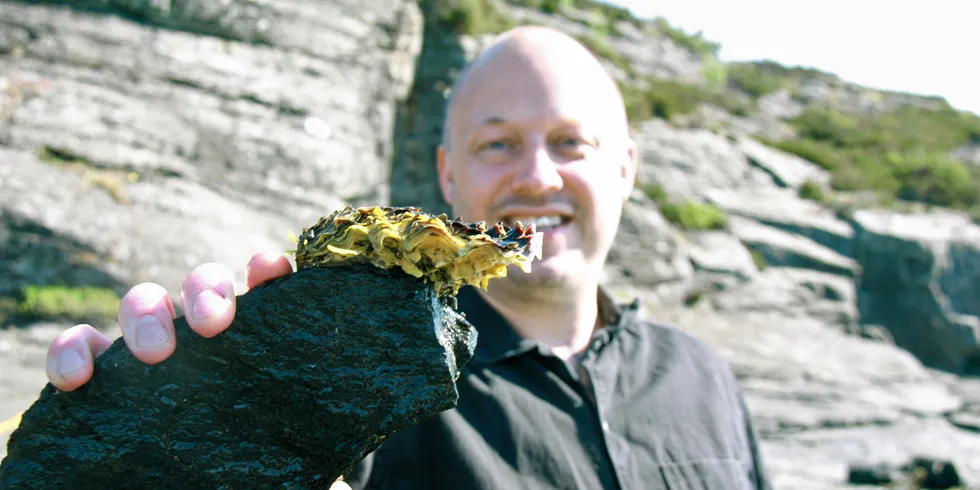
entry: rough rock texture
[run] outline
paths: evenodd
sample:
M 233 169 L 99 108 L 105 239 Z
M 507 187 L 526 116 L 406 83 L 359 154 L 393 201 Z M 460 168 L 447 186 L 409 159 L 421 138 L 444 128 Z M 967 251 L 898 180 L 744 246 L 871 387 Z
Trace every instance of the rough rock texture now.
M 208 340 L 192 332 L 180 316 L 177 351 L 163 363 L 147 366 L 132 356 L 121 338 L 97 360 L 93 380 L 78 390 L 65 393 L 47 385 L 10 438 L 7 455 L 0 465 L 0 486 L 7 488 L 99 487 L 244 488 L 266 487 L 323 488 L 347 471 L 389 435 L 455 405 L 458 395 L 454 384 L 461 366 L 471 358 L 477 332 L 435 294 L 435 289 L 408 275 L 367 266 L 306 269 L 251 290 L 238 298 L 236 318 L 228 331 Z
M 825 187 L 830 186 L 830 176 L 828 172 L 815 166 L 810 162 L 798 157 L 767 146 L 752 138 L 743 137 L 738 139 L 737 145 L 753 165 L 757 166 L 770 174 L 774 182 L 781 187 L 787 187 L 797 191 L 804 183 L 809 182 Z
M 702 197 L 711 190 L 720 190 L 771 188 L 774 184 L 770 174 L 757 166 L 751 164 L 747 157 L 729 140 L 706 129 L 686 130 L 673 127 L 660 119 L 640 123 L 636 136 L 641 152 L 641 161 L 636 180 L 642 183 L 658 183 L 672 196 L 684 198 Z
M 749 248 L 760 253 L 768 264 L 811 269 L 851 277 L 859 276 L 859 268 L 854 260 L 844 256 L 806 237 L 795 234 L 752 220 L 735 216 L 730 219 L 732 233 Z
M 757 189 L 706 189 L 703 195 L 705 200 L 719 207 L 730 215 L 743 217 L 805 238 L 828 249 L 833 253 L 850 258 L 854 258 L 854 231 L 852 225 L 838 217 L 830 210 L 814 202 L 801 199 L 791 192 L 770 186 Z
M 622 282 L 652 288 L 662 284 L 676 282 L 690 277 L 693 268 L 683 244 L 683 238 L 658 212 L 654 203 L 642 192 L 634 191 L 624 207 L 620 223 L 620 229 L 624 239 L 618 240 L 610 251 L 605 271 L 610 282 Z
M 889 329 L 900 347 L 907 349 L 931 366 L 954 371 L 980 370 L 980 301 L 976 293 L 980 278 L 980 228 L 963 216 L 940 213 L 908 216 L 887 212 L 866 210 L 855 214 L 859 262 L 865 271 L 858 287 L 858 302 L 864 322 L 882 324 Z
M 860 333 L 859 317 L 855 301 L 856 296 L 853 282 L 838 275 L 808 269 L 788 267 L 768 267 L 749 281 L 716 293 L 708 297 L 711 304 L 720 311 L 736 311 L 777 312 L 788 317 L 799 317 L 815 319 L 824 322 L 828 326 L 852 333 Z
M 902 464 L 916 457 L 929 457 L 957 462 L 957 470 L 964 474 L 980 470 L 980 433 L 957 427 L 946 419 L 952 413 L 963 413 L 968 403 L 967 390 L 977 397 L 980 391 L 967 389 L 969 380 L 930 371 L 909 353 L 886 344 L 849 335 L 826 326 L 823 320 L 805 315 L 786 314 L 772 309 L 757 311 L 718 311 L 704 302 L 695 309 L 645 308 L 644 315 L 681 326 L 720 349 L 732 364 L 744 390 L 762 439 L 763 454 L 777 489 L 846 488 L 849 468 L 882 463 Z
M 20 169 L 15 163 L 42 154 L 51 171 L 31 170 L 35 175 L 61 173 L 68 162 L 99 192 L 86 191 L 95 201 L 80 206 L 98 209 L 88 219 L 99 219 L 106 232 L 83 241 L 98 251 L 96 262 L 116 264 L 123 280 L 152 280 L 176 290 L 188 268 L 205 261 L 226 261 L 238 271 L 254 250 L 284 249 L 287 232 L 344 203 L 373 204 L 387 201 L 396 106 L 407 94 L 414 77 L 422 24 L 418 5 L 408 0 L 387 0 L 365 4 L 356 1 L 212 2 L 197 0 L 174 4 L 89 0 L 66 7 L 60 2 L 18 2 L 0 0 L 0 149 L 6 150 L 0 164 Z M 25 178 L 3 183 L 1 213 L 9 213 L 10 202 L 32 195 L 33 210 L 16 212 L 22 222 L 54 232 L 78 228 L 56 187 L 39 180 Z M 193 227 L 174 248 L 165 239 L 177 221 Z M 79 183 L 70 183 L 68 192 L 78 194 Z

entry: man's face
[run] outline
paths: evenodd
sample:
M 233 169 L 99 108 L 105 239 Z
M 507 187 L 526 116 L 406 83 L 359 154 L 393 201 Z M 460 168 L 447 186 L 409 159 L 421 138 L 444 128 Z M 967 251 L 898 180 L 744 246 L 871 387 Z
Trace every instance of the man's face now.
M 633 185 L 634 149 L 620 117 L 622 108 L 617 106 L 611 88 L 596 81 L 605 74 L 577 74 L 573 60 L 548 59 L 535 63 L 503 56 L 472 73 L 447 123 L 453 125 L 448 150 L 440 148 L 439 162 L 440 184 L 454 214 L 470 221 L 535 223 L 543 238 L 543 258 L 533 264 L 531 274 L 509 273 L 509 281 L 533 282 L 538 285 L 566 283 L 594 278 L 601 268 L 617 230 L 623 203 Z

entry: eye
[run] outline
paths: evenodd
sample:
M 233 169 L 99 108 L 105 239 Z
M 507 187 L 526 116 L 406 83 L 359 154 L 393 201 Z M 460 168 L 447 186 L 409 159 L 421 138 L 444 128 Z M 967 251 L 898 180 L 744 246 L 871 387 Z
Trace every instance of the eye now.
M 509 147 L 509 142 L 502 140 L 496 140 L 488 142 L 484 145 L 484 149 L 496 151 L 501 150 L 507 150 Z
M 501 138 L 499 139 L 489 140 L 479 145 L 478 152 L 483 153 L 501 154 L 504 153 L 513 153 L 517 151 L 517 143 L 507 138 Z

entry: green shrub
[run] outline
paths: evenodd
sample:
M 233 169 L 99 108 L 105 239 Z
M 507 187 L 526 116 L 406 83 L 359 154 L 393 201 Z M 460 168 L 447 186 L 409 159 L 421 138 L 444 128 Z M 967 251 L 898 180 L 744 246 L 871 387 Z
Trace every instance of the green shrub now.
M 824 202 L 826 199 L 822 187 L 814 181 L 807 180 L 802 183 L 798 191 L 799 198 L 820 202 Z
M 833 189 L 843 191 L 874 190 L 885 203 L 898 199 L 967 210 L 977 207 L 980 193 L 980 176 L 965 164 L 946 157 L 949 152 L 974 139 L 980 131 L 980 117 L 943 106 L 937 109 L 911 106 L 904 106 L 879 115 L 851 114 L 828 107 L 810 107 L 789 122 L 797 130 L 797 138 L 779 141 L 762 140 L 779 149 L 798 155 L 830 171 Z
M 645 87 L 629 84 L 620 84 L 628 114 L 632 123 L 655 118 L 674 120 L 677 116 L 692 114 L 703 103 L 713 104 L 737 115 L 747 115 L 755 107 L 725 92 L 721 89 L 654 77 L 647 77 Z
M 919 154 L 891 154 L 889 162 L 898 187 L 896 197 L 901 199 L 948 207 L 970 208 L 977 204 L 980 187 L 975 177 L 964 163 L 948 159 L 943 154 Z
M 728 80 L 735 87 L 745 92 L 751 96 L 757 98 L 791 86 L 786 78 L 770 70 L 762 69 L 759 64 L 751 63 L 733 63 L 728 68 Z
M 498 10 L 495 3 L 491 0 L 432 0 L 431 7 L 432 11 L 436 13 L 439 22 L 453 29 L 457 34 L 475 36 L 486 34 L 496 34 L 509 29 L 517 25 L 515 21 L 507 14 Z
M 678 225 L 685 230 L 712 230 L 723 229 L 727 227 L 728 221 L 726 214 L 719 208 L 711 204 L 695 202 L 696 201 L 687 201 L 679 205 L 668 205 L 664 211 L 665 217 L 670 221 Z
M 728 67 L 730 86 L 739 89 L 756 98 L 784 89 L 794 93 L 801 82 L 806 79 L 820 79 L 833 85 L 839 79 L 831 74 L 814 69 L 801 67 L 788 67 L 772 61 L 764 60 L 765 61 L 742 62 L 730 63 Z
M 659 206 L 669 203 L 669 196 L 660 184 L 649 183 L 642 185 L 641 190 L 655 203 Z
M 641 185 L 641 190 L 655 203 L 666 220 L 685 230 L 703 230 L 722 229 L 726 227 L 728 223 L 727 215 L 719 208 L 711 204 L 688 201 L 678 204 L 672 203 L 666 191 L 660 185 L 653 183 Z
M 566 8 L 572 6 L 572 0 L 541 0 L 540 4 L 537 5 L 537 7 L 546 13 L 553 14 L 557 14 L 561 12 L 563 8 Z
M 724 63 L 711 56 L 704 56 L 702 59 L 702 78 L 709 89 L 719 91 L 723 91 L 730 76 L 728 70 Z

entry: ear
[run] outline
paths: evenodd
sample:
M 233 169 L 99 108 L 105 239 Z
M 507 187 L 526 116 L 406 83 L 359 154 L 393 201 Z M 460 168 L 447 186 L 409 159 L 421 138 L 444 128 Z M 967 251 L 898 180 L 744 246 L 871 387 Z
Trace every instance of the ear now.
M 453 179 L 452 171 L 447 152 L 444 145 L 440 144 L 437 149 L 437 170 L 439 183 L 442 195 L 446 203 L 452 205 L 454 192 Z
M 636 141 L 632 139 L 628 139 L 625 145 L 626 155 L 621 159 L 620 170 L 620 175 L 622 179 L 623 199 L 627 201 L 635 184 L 639 162 L 639 150 Z

